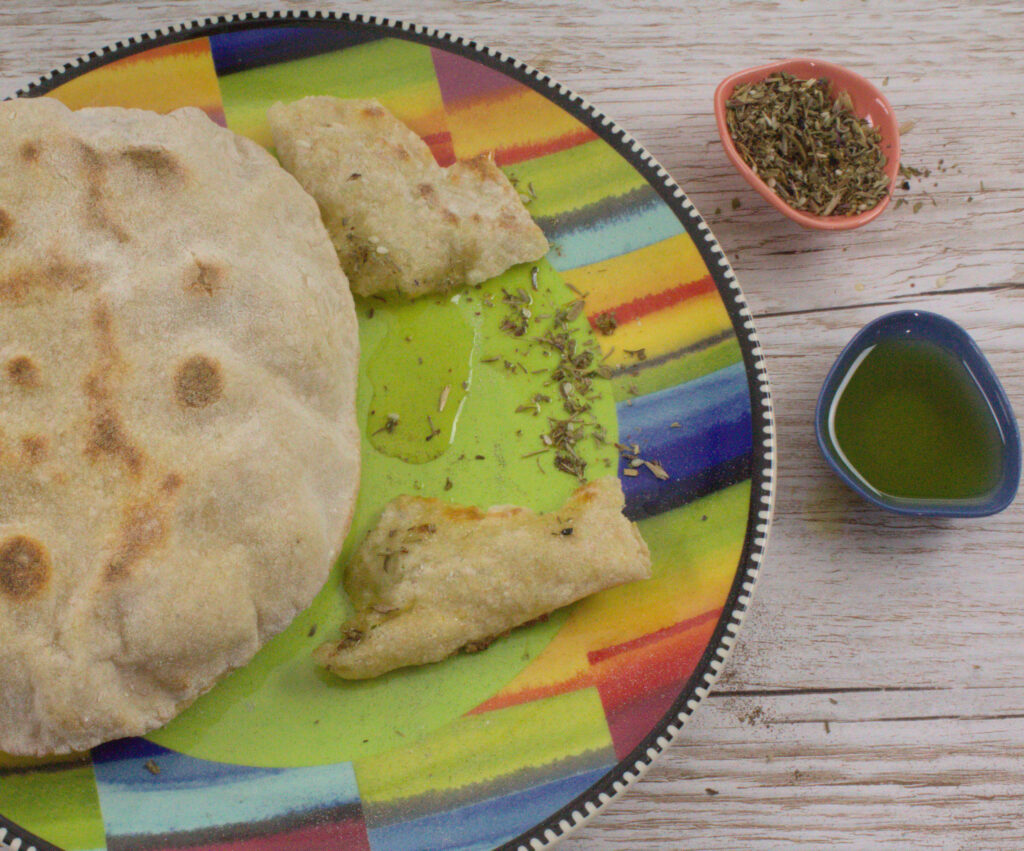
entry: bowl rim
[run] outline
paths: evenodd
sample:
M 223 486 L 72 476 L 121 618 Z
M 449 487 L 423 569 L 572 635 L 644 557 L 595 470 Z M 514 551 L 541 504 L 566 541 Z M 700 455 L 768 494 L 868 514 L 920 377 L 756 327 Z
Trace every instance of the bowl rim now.
M 1015 499 L 1019 487 L 1021 471 L 1021 439 L 1015 416 L 1005 391 L 990 363 L 973 338 L 962 326 L 945 316 L 930 311 L 911 309 L 891 312 L 878 317 L 864 325 L 844 347 L 832 365 L 821 387 L 815 409 L 815 435 L 822 455 L 835 474 L 849 487 L 869 502 L 893 513 L 922 517 L 980 517 L 1000 513 Z M 970 499 L 934 499 L 889 497 L 868 487 L 836 458 L 833 442 L 828 438 L 826 425 L 835 394 L 854 360 L 872 340 L 880 339 L 892 327 L 910 328 L 915 339 L 925 338 L 949 350 L 948 342 L 956 342 L 985 368 L 976 380 L 1004 434 L 1004 470 L 999 482 L 985 495 Z M 933 336 L 920 333 L 925 329 L 937 332 L 944 339 L 941 343 Z
M 820 59 L 805 57 L 794 57 L 734 72 L 720 82 L 714 94 L 714 112 L 719 135 L 727 157 L 747 181 L 763 198 L 784 215 L 806 228 L 822 230 L 847 230 L 862 226 L 877 218 L 889 205 L 896 183 L 900 160 L 900 134 L 892 105 L 876 85 L 861 75 L 839 64 Z M 787 203 L 764 182 L 742 159 L 729 133 L 726 121 L 726 103 L 738 84 L 764 79 L 772 73 L 786 71 L 806 80 L 807 72 L 797 73 L 794 69 L 809 65 L 843 91 L 851 87 L 842 80 L 854 80 L 880 103 L 885 120 L 879 127 L 890 148 L 884 173 L 890 177 L 889 190 L 875 207 L 853 216 L 821 216 L 796 209 Z

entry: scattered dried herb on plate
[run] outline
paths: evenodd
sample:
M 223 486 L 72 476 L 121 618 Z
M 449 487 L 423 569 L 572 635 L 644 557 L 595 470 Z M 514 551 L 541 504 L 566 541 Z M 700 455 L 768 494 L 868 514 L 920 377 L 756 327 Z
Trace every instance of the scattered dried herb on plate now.
M 781 71 L 759 82 L 737 86 L 726 104 L 726 124 L 734 145 L 745 163 L 791 207 L 822 216 L 857 215 L 875 207 L 889 191 L 890 181 L 884 170 L 886 163 L 879 130 L 855 114 L 848 92 L 833 93 L 831 84 L 825 79 L 801 79 Z
M 549 393 L 534 393 L 529 401 L 515 407 L 515 413 L 541 416 L 544 406 L 559 401 L 565 417 L 547 415 L 548 431 L 540 435 L 543 448 L 521 455 L 525 458 L 550 453 L 554 468 L 585 482 L 587 463 L 576 447 L 587 436 L 599 445 L 606 442 L 605 431 L 593 411 L 593 403 L 599 394 L 594 386 L 595 378 L 610 378 L 610 370 L 600 360 L 600 346 L 572 324 L 584 313 L 585 303 L 582 293 L 571 285 L 566 284 L 578 297 L 554 307 L 552 313 L 535 313 L 536 304 L 533 296 L 521 286 L 513 292 L 503 288 L 501 298 L 507 310 L 498 327 L 512 338 L 522 338 L 527 345 L 540 348 L 541 353 L 550 359 L 550 366 L 530 373 L 548 375 L 544 385 L 555 388 Z M 519 367 L 525 374 L 525 366 L 505 360 L 503 365 L 512 373 Z M 531 268 L 531 289 L 537 290 L 537 267 Z M 616 328 L 614 315 L 609 312 L 604 314 Z M 480 363 L 492 362 L 498 358 L 483 358 Z
M 610 335 L 618 328 L 618 322 L 614 312 L 606 311 L 597 315 L 595 319 L 595 325 L 598 331 L 604 335 Z

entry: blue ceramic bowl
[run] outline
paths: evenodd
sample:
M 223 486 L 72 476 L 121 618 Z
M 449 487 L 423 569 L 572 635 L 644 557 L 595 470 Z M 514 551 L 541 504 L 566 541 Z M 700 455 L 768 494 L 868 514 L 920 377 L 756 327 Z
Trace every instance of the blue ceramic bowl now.
M 1008 506 L 1016 496 L 1021 472 L 1021 442 L 1015 418 L 1005 393 L 989 363 L 970 335 L 959 325 L 940 315 L 922 311 L 902 311 L 882 316 L 865 326 L 843 350 L 827 376 L 819 396 L 815 417 L 817 440 L 823 456 L 836 473 L 848 486 L 870 502 L 884 509 L 906 515 L 943 517 L 974 517 L 994 514 Z M 1001 474 L 997 484 L 986 494 L 969 499 L 923 499 L 894 497 L 871 488 L 847 465 L 830 437 L 829 420 L 831 408 L 844 379 L 866 349 L 881 341 L 895 338 L 924 340 L 943 348 L 961 360 L 973 375 L 990 408 L 1003 438 Z

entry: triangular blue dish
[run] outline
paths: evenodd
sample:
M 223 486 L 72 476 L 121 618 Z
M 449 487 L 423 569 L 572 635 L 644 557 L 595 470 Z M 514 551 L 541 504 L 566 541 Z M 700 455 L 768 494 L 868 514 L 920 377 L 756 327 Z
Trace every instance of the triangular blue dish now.
M 1017 492 L 1021 470 L 1021 447 L 1018 427 L 1007 397 L 990 364 L 969 334 L 954 322 L 940 315 L 923 311 L 901 311 L 880 317 L 863 328 L 844 349 L 828 374 L 819 396 L 815 418 L 815 427 L 819 446 L 826 460 L 841 479 L 865 499 L 886 510 L 908 515 L 960 517 L 983 516 L 1000 512 L 1012 502 Z M 982 493 L 960 498 L 936 496 L 897 496 L 873 485 L 853 465 L 839 446 L 834 426 L 835 411 L 850 378 L 874 347 L 883 342 L 907 342 L 924 341 L 942 349 L 963 366 L 984 401 L 983 414 L 997 433 L 994 483 Z

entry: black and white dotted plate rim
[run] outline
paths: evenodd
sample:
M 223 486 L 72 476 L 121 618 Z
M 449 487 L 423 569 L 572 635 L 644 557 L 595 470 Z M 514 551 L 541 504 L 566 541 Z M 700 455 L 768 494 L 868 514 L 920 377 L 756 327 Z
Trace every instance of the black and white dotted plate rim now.
M 424 26 L 372 15 L 311 11 L 278 11 L 209 17 L 159 29 L 120 41 L 64 65 L 15 92 L 18 97 L 43 95 L 69 80 L 115 60 L 163 45 L 228 31 L 269 26 L 310 25 L 369 28 L 390 36 L 413 40 L 451 51 L 500 71 L 529 86 L 577 118 L 624 156 L 668 204 L 696 244 L 729 314 L 742 351 L 750 391 L 753 439 L 752 490 L 745 541 L 733 585 L 710 641 L 692 676 L 664 717 L 642 742 L 597 783 L 532 829 L 502 846 L 498 851 L 538 851 L 549 848 L 587 822 L 598 811 L 642 777 L 675 738 L 716 681 L 733 646 L 749 606 L 764 556 L 773 507 L 775 464 L 774 427 L 769 384 L 763 354 L 747 303 L 729 261 L 703 218 L 668 172 L 628 133 L 597 108 L 543 72 L 476 41 Z M 57 847 L 21 829 L 0 815 L 0 848 L 12 851 L 61 851 Z

